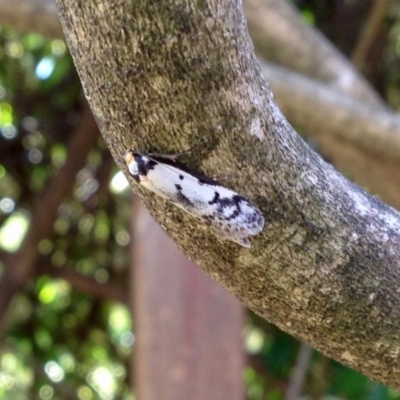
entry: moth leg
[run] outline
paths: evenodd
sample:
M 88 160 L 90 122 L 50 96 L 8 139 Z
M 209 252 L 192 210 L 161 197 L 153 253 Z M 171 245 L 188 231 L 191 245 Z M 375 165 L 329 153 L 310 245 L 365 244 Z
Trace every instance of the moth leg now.
M 158 157 L 170 160 L 175 161 L 180 157 L 191 153 L 191 150 L 189 150 L 184 152 L 172 154 L 154 153 L 149 153 L 148 156 Z
M 250 248 L 251 244 L 250 240 L 246 237 L 241 237 L 230 234 L 226 231 L 227 230 L 216 228 L 218 227 L 213 226 L 214 229 L 218 235 L 222 240 L 229 240 L 237 243 L 246 248 Z
M 226 175 L 214 177 L 211 179 L 214 179 L 219 182 L 222 181 L 229 179 L 232 179 L 230 178 L 235 177 L 235 174 L 230 174 Z
M 249 239 L 244 237 L 238 238 L 240 237 L 235 237 L 237 238 L 231 238 L 231 240 L 237 243 L 246 248 L 250 248 L 251 247 L 251 243 Z

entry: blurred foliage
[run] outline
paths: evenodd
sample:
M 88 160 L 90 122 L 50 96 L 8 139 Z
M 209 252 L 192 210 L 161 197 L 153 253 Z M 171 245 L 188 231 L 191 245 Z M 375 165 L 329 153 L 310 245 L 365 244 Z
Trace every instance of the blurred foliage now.
M 134 342 L 131 317 L 127 306 L 106 298 L 96 298 L 86 293 L 76 291 L 68 280 L 42 273 L 27 283 L 12 306 L 13 310 L 0 352 L 0 399 L 71 399 L 90 400 L 133 399 L 128 370 L 128 361 Z M 68 142 L 80 119 L 83 103 L 81 86 L 64 42 L 47 39 L 35 34 L 22 35 L 12 30 L 0 27 L 0 249 L 1 259 L 17 250 L 29 224 L 32 203 L 50 177 L 55 176 L 66 159 Z M 89 156 L 86 166 L 79 174 L 73 196 L 59 208 L 53 236 L 39 243 L 40 263 L 54 269 L 74 270 L 98 283 L 108 282 L 126 292 L 128 256 L 127 247 L 129 241 L 128 224 L 130 210 L 125 180 L 114 167 L 104 143 L 100 140 Z M 246 328 L 246 349 L 249 356 L 245 376 L 248 400 L 284 400 L 296 366 L 301 343 L 249 312 Z M 303 399 L 320 399 L 379 400 L 400 399 L 399 394 L 313 351 L 306 373 Z M 298 0 L 293 2 L 300 8 L 304 21 L 319 28 L 349 57 L 368 15 L 371 1 L 358 0 Z M 400 6 L 394 0 L 378 40 L 380 49 L 364 68 L 373 85 L 396 107 L 399 103 Z
M 15 300 L 0 355 L 0 399 L 79 399 L 83 400 L 106 399 L 133 399 L 128 381 L 127 364 L 134 340 L 128 307 L 106 298 L 100 299 L 74 290 L 69 281 L 43 274 L 29 282 Z M 79 123 L 83 102 L 81 86 L 64 41 L 46 39 L 36 34 L 22 35 L 10 29 L 1 28 L 0 33 L 0 246 L 3 257 L 17 250 L 29 223 L 32 204 L 36 196 L 40 194 L 49 178 L 55 176 L 66 159 L 68 142 Z M 128 260 L 127 256 L 129 203 L 126 185 L 114 166 L 103 142 L 99 140 L 98 146 L 91 151 L 85 167 L 80 171 L 72 197 L 59 208 L 52 237 L 42 241 L 39 246 L 40 262 L 52 268 L 76 271 L 96 282 L 109 282 L 125 291 Z

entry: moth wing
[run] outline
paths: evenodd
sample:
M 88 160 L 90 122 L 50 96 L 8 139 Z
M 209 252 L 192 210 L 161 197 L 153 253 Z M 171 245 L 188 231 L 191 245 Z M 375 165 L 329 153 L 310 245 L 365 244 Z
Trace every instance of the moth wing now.
M 194 183 L 203 183 L 211 185 L 216 185 L 220 186 L 220 184 L 215 180 L 197 171 L 192 170 L 182 164 L 173 162 L 174 159 L 165 155 L 157 154 L 151 153 L 145 156 L 161 165 L 173 173 L 174 173 L 183 175 L 185 179 L 187 179 Z M 151 155 L 153 154 L 153 158 Z

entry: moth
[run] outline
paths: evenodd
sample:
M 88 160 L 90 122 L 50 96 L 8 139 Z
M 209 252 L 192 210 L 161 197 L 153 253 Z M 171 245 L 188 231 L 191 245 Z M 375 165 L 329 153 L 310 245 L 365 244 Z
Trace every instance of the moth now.
M 264 218 L 259 208 L 244 197 L 220 184 L 216 181 L 200 173 L 191 170 L 185 166 L 175 161 L 176 156 L 155 154 L 144 155 L 129 149 L 125 154 L 125 161 L 130 174 L 140 185 L 170 202 L 213 228 L 221 239 L 233 241 L 247 248 L 251 247 L 249 237 L 260 233 L 264 226 Z

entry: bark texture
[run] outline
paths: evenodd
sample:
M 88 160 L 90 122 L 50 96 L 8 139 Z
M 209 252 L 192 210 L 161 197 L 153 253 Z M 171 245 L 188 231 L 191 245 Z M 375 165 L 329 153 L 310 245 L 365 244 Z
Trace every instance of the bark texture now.
M 286 331 L 306 341 L 326 354 L 392 387 L 400 388 L 398 378 L 400 355 L 400 260 L 400 215 L 348 181 L 310 149 L 293 130 L 275 105 L 256 60 L 239 1 L 204 0 L 195 2 L 172 0 L 157 1 L 57 0 L 65 34 L 88 99 L 107 143 L 120 167 L 124 170 L 123 155 L 126 149 L 142 147 L 142 151 L 173 153 L 191 149 L 186 164 L 213 176 L 229 176 L 223 183 L 253 200 L 262 210 L 267 223 L 263 233 L 252 240 L 252 248 L 247 251 L 232 243 L 218 241 L 211 231 L 169 204 L 132 184 L 154 216 L 183 251 L 211 276 L 256 312 Z

